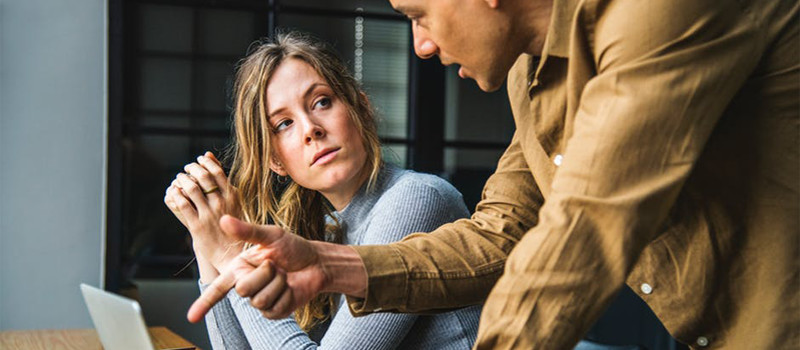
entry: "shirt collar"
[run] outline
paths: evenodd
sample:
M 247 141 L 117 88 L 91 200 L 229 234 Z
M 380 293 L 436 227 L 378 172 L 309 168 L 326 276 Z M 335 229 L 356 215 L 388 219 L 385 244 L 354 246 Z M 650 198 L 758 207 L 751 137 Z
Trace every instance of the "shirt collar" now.
M 575 15 L 575 10 L 579 0 L 553 0 L 551 19 L 543 50 L 543 57 L 552 56 L 556 56 L 564 58 L 568 57 L 571 29 L 571 23 Z
M 540 85 L 539 75 L 550 56 L 555 57 L 568 58 L 571 32 L 571 23 L 575 15 L 575 10 L 580 0 L 553 0 L 551 19 L 544 45 L 541 58 L 526 55 L 528 64 L 527 73 L 527 91 L 529 98 L 532 94 L 533 89 Z

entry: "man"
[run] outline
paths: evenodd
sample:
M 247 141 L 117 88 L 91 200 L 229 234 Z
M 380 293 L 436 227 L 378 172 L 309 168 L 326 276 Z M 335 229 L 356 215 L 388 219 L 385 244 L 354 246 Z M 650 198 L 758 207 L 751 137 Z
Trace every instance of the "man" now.
M 704 0 L 391 0 L 391 5 L 411 18 L 416 52 L 422 59 L 438 55 L 444 64 L 460 64 L 459 76 L 473 78 L 484 91 L 496 90 L 506 78 L 517 130 L 471 219 L 445 225 L 428 235 L 416 235 L 392 245 L 351 247 L 304 241 L 272 226 L 253 226 L 225 216 L 220 224 L 229 235 L 262 244 L 262 248 L 242 257 L 255 266 L 246 273 L 226 273 L 200 298 L 189 314 L 193 320 L 234 285 L 270 318 L 288 315 L 292 309 L 320 291 L 345 292 L 356 315 L 376 311 L 431 312 L 485 301 L 476 349 L 566 349 L 578 341 L 625 282 L 645 300 L 675 338 L 693 347 L 759 349 L 800 347 L 800 201 L 798 140 L 800 120 L 800 58 L 797 1 Z

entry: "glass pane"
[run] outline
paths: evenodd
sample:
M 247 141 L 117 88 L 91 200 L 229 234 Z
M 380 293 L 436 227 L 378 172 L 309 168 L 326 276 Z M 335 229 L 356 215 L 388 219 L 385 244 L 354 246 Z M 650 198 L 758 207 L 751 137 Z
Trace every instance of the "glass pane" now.
M 409 48 L 410 44 L 408 24 L 404 22 L 384 21 L 355 18 L 355 35 L 354 66 L 355 76 L 362 81 L 364 88 L 370 97 L 379 117 L 378 130 L 382 137 L 407 138 L 408 104 L 408 76 Z
M 124 174 L 123 190 L 125 243 L 123 255 L 128 261 L 132 270 L 137 269 L 141 260 L 148 256 L 163 255 L 192 255 L 186 231 L 174 217 L 163 202 L 164 192 L 178 172 L 182 171 L 184 165 L 190 163 L 206 149 L 218 153 L 228 145 L 227 138 L 184 137 L 174 136 L 148 135 L 126 142 Z
M 469 210 L 473 210 L 480 199 L 483 187 L 486 181 L 495 170 L 499 159 L 501 157 L 504 150 L 479 150 L 447 148 L 445 151 L 445 178 L 449 180 L 462 194 Z
M 193 127 L 191 117 L 190 119 L 190 114 L 182 113 L 178 114 L 172 113 L 146 113 L 148 112 L 140 114 L 138 121 L 139 125 L 144 127 L 165 128 L 176 128 L 187 129 Z
M 220 135 L 228 135 L 231 130 L 232 122 L 231 115 L 226 112 L 214 112 L 204 113 L 200 112 L 180 113 L 158 113 L 148 112 L 138 116 L 138 125 L 143 127 L 158 128 L 183 129 L 188 133 L 188 129 L 195 129 L 219 132 Z
M 402 144 L 382 144 L 382 154 L 385 162 L 388 163 L 393 164 L 399 167 L 403 168 L 407 167 L 406 161 L 407 157 L 407 146 Z
M 232 114 L 225 112 L 213 112 L 209 113 L 197 114 L 195 118 L 194 127 L 199 129 L 206 130 L 224 131 L 229 132 L 231 131 L 232 123 Z
M 189 149 L 189 140 L 163 136 L 144 137 L 138 142 L 133 141 L 122 143 L 126 147 L 124 155 L 125 161 L 123 179 L 123 249 L 122 253 L 123 263 L 123 275 L 130 276 L 138 274 L 142 268 L 142 260 L 154 255 L 191 255 L 187 232 L 163 203 L 164 192 L 174 178 L 179 168 L 169 163 L 185 162 L 186 158 L 181 155 Z
M 469 169 L 487 170 L 492 172 L 496 169 L 497 163 L 505 150 L 503 149 L 468 149 L 446 148 L 445 151 L 444 168 L 447 173 L 454 173 L 462 170 Z
M 198 11 L 200 26 L 198 48 L 198 53 L 222 55 L 231 55 L 237 57 L 243 57 L 246 53 L 248 46 L 260 36 L 266 35 L 268 33 L 256 33 L 257 21 L 266 21 L 266 15 L 261 18 L 257 18 L 256 14 L 252 12 L 226 10 L 218 9 L 205 9 Z M 262 26 L 266 29 L 266 24 Z
M 355 24 L 355 18 L 326 17 L 294 14 L 284 14 L 277 15 L 278 30 L 297 30 L 310 33 L 332 45 L 332 46 L 345 62 L 352 63 L 354 58 L 355 40 L 354 36 Z
M 170 172 L 182 171 L 184 165 L 194 161 L 196 157 L 207 151 L 211 151 L 217 153 L 226 148 L 229 143 L 228 137 L 221 137 L 217 138 L 213 137 L 187 136 L 163 135 L 148 135 L 140 137 L 136 147 L 138 152 L 151 161 L 154 170 L 163 169 Z
M 286 2 L 285 5 L 298 6 L 314 8 L 320 8 L 352 11 L 360 8 L 366 12 L 389 14 L 395 14 L 395 11 L 393 10 L 389 1 L 383 0 L 339 0 L 335 1 L 325 0 L 293 0 L 290 2 Z
M 191 92 L 190 88 L 191 76 L 191 62 L 187 60 L 160 58 L 142 58 L 139 70 L 141 105 L 141 109 L 182 110 L 188 110 L 191 105 Z
M 228 107 L 232 105 L 229 98 L 232 90 L 234 75 L 234 62 L 206 61 L 198 61 L 196 66 L 197 72 L 197 80 L 194 86 L 197 96 L 195 108 L 203 111 L 220 113 L 228 111 Z
M 193 14 L 191 8 L 172 6 L 142 4 L 139 8 L 139 14 L 140 48 L 144 50 L 164 52 L 174 52 L 187 53 L 191 51 L 192 39 Z
M 495 142 L 509 143 L 515 129 L 512 115 L 509 104 L 505 85 L 497 91 L 490 93 L 482 92 L 473 80 L 460 78 L 457 73 L 458 67 L 448 65 L 446 75 L 445 140 L 451 141 Z

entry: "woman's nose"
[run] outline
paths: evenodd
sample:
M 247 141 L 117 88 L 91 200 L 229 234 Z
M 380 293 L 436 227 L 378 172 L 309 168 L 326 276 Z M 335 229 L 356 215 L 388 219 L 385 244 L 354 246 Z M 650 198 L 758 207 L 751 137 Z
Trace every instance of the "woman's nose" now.
M 309 120 L 307 124 L 305 135 L 305 143 L 311 143 L 312 141 L 320 139 L 325 136 L 325 130 L 319 124 L 312 122 L 314 121 Z

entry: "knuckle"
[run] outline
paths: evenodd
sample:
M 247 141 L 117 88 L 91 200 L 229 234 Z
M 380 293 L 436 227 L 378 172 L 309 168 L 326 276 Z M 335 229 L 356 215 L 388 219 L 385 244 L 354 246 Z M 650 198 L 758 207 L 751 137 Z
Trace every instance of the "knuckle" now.
M 276 318 L 284 318 L 286 317 L 291 313 L 286 311 L 289 308 L 283 305 L 279 305 L 281 306 L 276 306 L 273 310 L 273 316 Z
M 249 288 L 246 284 L 242 283 L 240 283 L 235 286 L 236 293 L 238 294 L 242 297 L 246 297 L 249 296 Z
M 256 297 L 251 298 L 251 305 L 256 308 L 261 310 L 266 309 L 270 306 L 268 304 L 267 302 L 264 298 L 259 296 L 254 296 Z
M 273 269 L 269 263 L 264 263 L 259 266 L 258 269 L 260 273 L 263 277 L 265 279 L 270 280 L 274 278 L 281 277 L 279 276 L 274 276 L 273 277 L 274 273 Z
M 224 171 L 220 168 L 216 166 L 212 167 L 209 170 L 210 173 L 217 177 L 224 177 L 225 175 Z
M 212 182 L 214 181 L 212 177 L 206 172 L 197 172 L 199 173 L 195 176 L 198 180 L 202 180 L 204 182 Z
M 189 202 L 185 201 L 182 201 L 176 205 L 180 210 L 187 210 L 191 209 L 191 206 Z
M 192 181 L 190 181 L 188 182 L 190 183 L 183 187 L 183 190 L 186 192 L 196 192 L 200 191 L 198 186 L 197 185 L 197 184 Z

